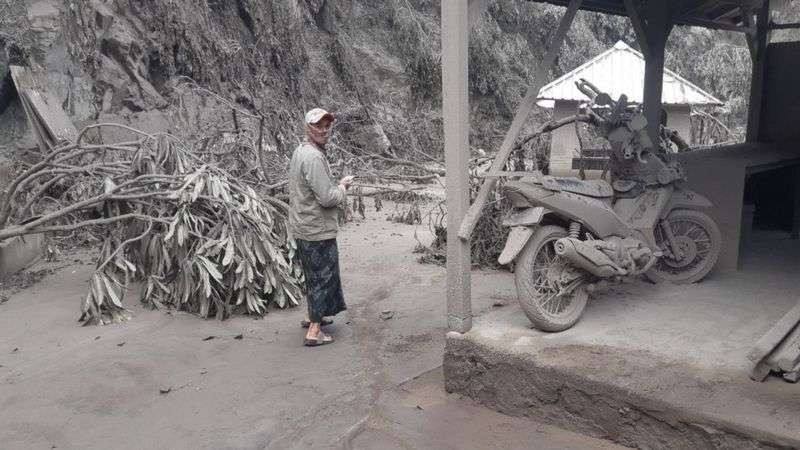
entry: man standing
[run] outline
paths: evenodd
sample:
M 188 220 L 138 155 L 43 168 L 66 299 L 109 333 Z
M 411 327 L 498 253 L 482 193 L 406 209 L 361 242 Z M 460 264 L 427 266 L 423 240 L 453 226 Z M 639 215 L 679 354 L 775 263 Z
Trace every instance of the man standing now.
M 323 109 L 315 108 L 305 113 L 306 139 L 294 151 L 290 164 L 288 185 L 290 198 L 289 224 L 296 242 L 306 281 L 308 312 L 308 319 L 301 324 L 309 328 L 304 340 L 305 346 L 316 346 L 332 343 L 334 338 L 321 332 L 321 326 L 331 323 L 325 316 L 332 316 L 346 309 L 341 285 L 336 237 L 338 232 L 338 205 L 346 200 L 346 191 L 352 181 L 352 176 L 343 177 L 337 185 L 332 182 L 332 175 L 325 154 L 325 148 L 330 138 L 334 116 Z

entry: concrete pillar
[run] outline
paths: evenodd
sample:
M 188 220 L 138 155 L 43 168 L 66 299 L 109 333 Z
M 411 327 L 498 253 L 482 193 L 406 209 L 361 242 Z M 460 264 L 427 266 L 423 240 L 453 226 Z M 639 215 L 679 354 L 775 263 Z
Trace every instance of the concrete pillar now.
M 688 143 L 692 143 L 691 116 L 691 107 L 687 105 L 670 105 L 664 107 L 667 113 L 667 126 L 672 129 L 677 131 L 682 138 Z
M 667 40 L 672 28 L 671 13 L 671 2 L 665 1 L 647 2 L 645 14 L 647 25 L 645 30 L 648 47 L 648 58 L 646 59 L 644 89 L 644 110 L 648 123 L 648 132 L 654 143 L 658 143 L 658 134 L 662 102 L 662 98 L 665 48 Z
M 569 125 L 556 129 L 551 134 L 550 161 L 550 174 L 556 176 L 577 176 L 578 172 L 572 169 L 572 162 L 573 158 L 579 156 L 580 145 L 576 134 L 574 125 Z M 577 112 L 577 102 L 567 101 L 556 101 L 553 110 L 553 120 L 558 120 L 573 115 Z
M 471 330 L 472 322 L 470 278 L 471 258 L 469 240 L 463 240 L 458 237 L 459 227 L 469 206 L 469 192 L 468 165 L 469 155 L 468 51 L 469 17 L 468 1 L 463 0 L 441 1 L 442 77 L 445 160 L 446 168 L 447 244 L 447 313 L 448 329 L 463 333 Z

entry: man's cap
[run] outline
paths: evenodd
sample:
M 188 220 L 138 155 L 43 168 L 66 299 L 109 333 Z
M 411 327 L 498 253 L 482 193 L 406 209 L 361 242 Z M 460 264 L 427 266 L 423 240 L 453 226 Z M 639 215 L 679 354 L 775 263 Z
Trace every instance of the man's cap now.
M 330 113 L 323 109 L 319 108 L 314 108 L 310 110 L 305 114 L 305 120 L 306 124 L 315 124 L 322 120 L 323 118 L 327 116 L 333 121 L 335 117 Z

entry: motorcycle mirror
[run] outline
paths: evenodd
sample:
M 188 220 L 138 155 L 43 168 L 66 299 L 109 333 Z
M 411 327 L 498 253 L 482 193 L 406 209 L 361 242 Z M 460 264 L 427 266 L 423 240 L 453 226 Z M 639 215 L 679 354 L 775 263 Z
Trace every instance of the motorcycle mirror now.
M 608 106 L 613 104 L 613 100 L 612 99 L 608 94 L 604 93 L 600 93 L 594 100 L 595 104 L 602 106 Z

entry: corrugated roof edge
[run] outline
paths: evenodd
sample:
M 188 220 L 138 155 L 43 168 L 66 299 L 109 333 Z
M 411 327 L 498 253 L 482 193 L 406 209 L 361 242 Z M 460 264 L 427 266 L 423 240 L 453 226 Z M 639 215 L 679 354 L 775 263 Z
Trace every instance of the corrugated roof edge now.
M 565 99 L 552 96 L 544 96 L 543 93 L 550 90 L 574 77 L 575 74 L 591 66 L 616 51 L 627 51 L 632 53 L 643 61 L 645 59 L 642 53 L 634 49 L 625 42 L 620 40 L 612 47 L 596 56 L 585 63 L 544 86 L 541 88 L 537 97 L 537 102 L 542 101 L 551 101 L 564 100 L 575 101 L 572 99 Z M 702 95 L 710 100 L 699 105 L 718 106 L 723 106 L 724 103 L 708 92 L 671 70 L 665 68 L 664 73 L 670 76 L 696 90 Z

